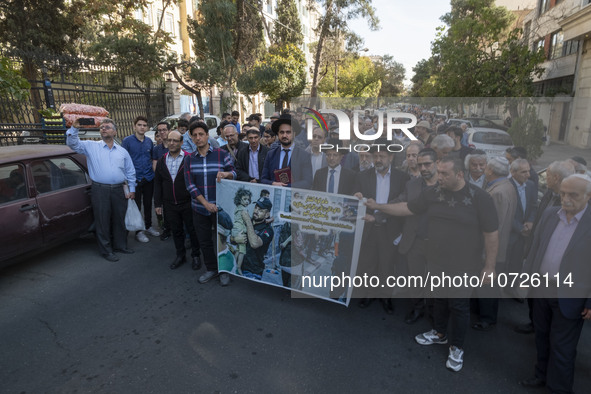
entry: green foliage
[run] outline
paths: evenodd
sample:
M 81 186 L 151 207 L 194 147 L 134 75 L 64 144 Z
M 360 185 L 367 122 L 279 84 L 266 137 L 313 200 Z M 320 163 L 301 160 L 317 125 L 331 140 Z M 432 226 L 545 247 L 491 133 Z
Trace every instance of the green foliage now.
M 336 37 L 337 41 L 341 37 L 350 39 L 351 45 L 348 45 L 350 49 L 360 47 L 361 42 L 358 36 L 354 34 L 349 30 L 348 21 L 360 17 L 366 19 L 371 30 L 377 30 L 379 26 L 379 20 L 376 14 L 376 10 L 372 5 L 370 0 L 322 0 L 318 2 L 320 6 L 322 16 L 318 20 L 318 24 L 316 28 L 318 35 L 318 41 L 315 46 L 314 65 L 312 76 L 311 97 L 316 98 L 319 85 L 322 79 L 322 72 L 326 75 L 326 61 L 322 60 L 325 53 L 326 43 Z M 307 0 L 312 3 L 317 0 Z
M 347 59 L 339 64 L 337 78 L 338 86 L 338 91 L 335 95 L 334 88 L 334 72 L 331 78 L 324 78 L 319 86 L 319 91 L 325 93 L 331 97 L 376 97 L 380 91 L 382 75 L 374 63 L 367 57 L 352 57 Z
M 199 3 L 199 18 L 189 21 L 189 35 L 194 44 L 195 59 L 189 71 L 189 77 L 196 82 L 196 86 L 201 89 L 225 84 L 229 78 L 228 71 L 236 65 L 236 61 L 233 55 L 234 36 L 228 26 L 234 25 L 236 14 L 236 8 L 233 2 L 229 0 L 204 0 Z
M 438 37 L 432 45 L 432 58 L 427 61 L 422 61 L 415 67 L 419 73 L 413 80 L 417 86 L 413 87 L 413 93 L 423 95 L 427 94 L 450 97 L 509 97 L 526 96 L 532 93 L 532 77 L 541 73 L 539 65 L 543 60 L 539 52 L 532 53 L 520 38 L 521 30 L 509 28 L 515 17 L 503 7 L 496 7 L 493 0 L 452 0 L 452 11 L 444 15 L 441 19 L 448 27 L 438 29 Z
M 269 51 L 269 54 L 262 60 L 256 63 L 250 72 L 244 74 L 238 79 L 237 83 L 238 89 L 244 93 L 252 95 L 261 92 L 268 96 L 270 100 L 276 102 L 289 101 L 293 98 L 301 95 L 306 85 L 306 64 L 303 52 L 296 46 L 292 44 L 287 44 L 283 46 L 272 46 Z
M 538 117 L 535 106 L 526 103 L 524 108 L 517 117 L 512 118 L 512 124 L 508 131 L 512 138 L 514 145 L 525 147 L 528 153 L 528 160 L 534 160 L 541 156 L 543 152 L 542 150 L 543 140 L 545 133 L 545 127 L 543 121 Z
M 381 83 L 381 87 L 378 94 L 379 97 L 395 97 L 400 95 L 404 89 L 403 83 L 405 75 L 405 67 L 400 63 L 395 61 L 391 55 L 384 55 L 381 60 L 375 65 L 377 74 L 380 76 Z
M 303 35 L 301 32 L 301 25 L 296 4 L 294 0 L 278 0 L 276 10 L 277 14 L 277 18 L 272 35 L 273 40 L 276 45 L 281 46 L 290 43 L 300 47 L 303 43 Z
M 0 57 L 0 95 L 5 96 L 11 96 L 17 99 L 25 99 L 28 95 L 28 89 L 30 89 L 30 85 L 26 79 L 22 77 L 20 71 L 16 69 L 8 58 L 4 57 Z
M 146 85 L 161 79 L 167 63 L 175 57 L 169 51 L 168 47 L 173 41 L 171 35 L 163 30 L 163 20 L 158 21 L 158 25 L 155 31 L 148 24 L 136 19 L 134 13 L 136 9 L 147 5 L 147 1 L 142 0 L 118 2 L 114 0 L 88 0 L 87 5 L 87 12 L 98 17 L 108 16 L 108 22 L 98 25 L 93 25 L 95 35 L 94 42 L 87 49 L 87 53 L 100 64 L 113 67 L 122 72 L 133 76 L 134 82 L 139 81 Z M 164 0 L 162 16 L 167 7 L 175 2 L 171 0 Z M 113 83 L 122 82 L 113 79 Z

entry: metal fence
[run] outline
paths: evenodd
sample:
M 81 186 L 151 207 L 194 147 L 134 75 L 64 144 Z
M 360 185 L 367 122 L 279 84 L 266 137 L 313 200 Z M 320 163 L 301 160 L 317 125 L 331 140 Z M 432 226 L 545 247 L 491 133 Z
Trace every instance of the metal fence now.
M 61 104 L 70 103 L 86 104 L 104 107 L 118 126 L 118 137 L 122 138 L 133 133 L 133 121 L 138 115 L 146 116 L 149 120 L 149 124 L 153 124 L 168 114 L 171 97 L 165 91 L 164 81 L 159 81 L 149 86 L 140 83 L 130 76 L 109 68 L 97 66 L 83 59 L 76 63 L 70 59 L 66 62 L 63 58 L 41 59 L 38 65 L 38 74 L 41 80 L 30 80 L 31 87 L 29 96 L 25 99 L 20 99 L 10 96 L 0 96 L 0 145 L 11 145 L 36 141 L 30 137 L 43 135 L 39 110 L 50 108 L 53 104 L 57 110 Z M 52 98 L 47 96 L 47 81 L 51 83 Z M 11 57 L 17 62 L 22 61 L 17 57 Z

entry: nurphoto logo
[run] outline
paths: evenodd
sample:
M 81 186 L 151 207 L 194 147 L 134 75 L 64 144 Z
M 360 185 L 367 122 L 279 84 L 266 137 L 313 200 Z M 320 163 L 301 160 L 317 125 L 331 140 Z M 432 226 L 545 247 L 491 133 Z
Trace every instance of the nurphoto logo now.
M 311 140 L 313 135 L 314 123 L 328 133 L 330 131 L 327 122 L 322 114 L 330 114 L 335 116 L 338 122 L 339 140 L 345 141 L 351 139 L 351 124 L 348 116 L 344 111 L 333 109 L 321 109 L 317 111 L 311 108 L 304 107 L 310 116 L 306 121 L 307 137 Z M 386 112 L 386 138 L 389 142 L 394 140 L 393 133 L 394 130 L 401 130 L 403 134 L 411 140 L 418 140 L 409 129 L 414 127 L 417 123 L 417 119 L 415 115 L 409 113 L 397 112 Z M 368 152 L 375 146 L 377 151 L 386 150 L 389 152 L 400 152 L 404 149 L 403 145 L 396 143 L 389 144 L 361 143 L 357 143 L 346 146 L 342 146 L 336 147 L 337 151 L 344 150 L 349 152 L 353 151 L 358 152 Z M 358 124 L 360 111 L 353 111 L 353 132 L 357 140 L 362 141 L 375 141 L 382 137 L 384 130 L 384 122 L 378 122 L 378 128 L 374 134 L 365 134 L 359 130 Z M 319 151 L 326 150 L 335 148 L 333 144 L 322 144 Z M 395 123 L 394 120 L 402 120 L 404 119 L 410 119 L 410 123 Z M 376 114 L 379 119 L 383 119 L 383 115 L 385 111 L 377 111 Z

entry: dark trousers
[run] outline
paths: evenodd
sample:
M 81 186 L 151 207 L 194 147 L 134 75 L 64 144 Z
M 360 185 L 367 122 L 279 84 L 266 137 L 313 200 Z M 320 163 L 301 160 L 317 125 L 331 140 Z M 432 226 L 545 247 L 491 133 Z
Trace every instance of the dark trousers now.
M 413 276 L 420 276 L 424 278 L 426 277 L 427 270 L 426 241 L 417 238 L 406 255 L 405 256 L 407 271 L 408 275 Z M 420 286 L 413 286 L 408 289 L 408 295 L 411 309 L 420 310 L 424 310 L 425 304 L 425 289 Z
M 146 230 L 152 226 L 152 204 L 154 188 L 154 181 L 148 181 L 145 179 L 143 179 L 137 183 L 135 194 L 135 200 L 137 204 L 140 212 L 142 208 L 142 202 L 143 200 L 144 214 L 144 219 Z
M 164 201 L 163 206 L 164 219 L 168 221 L 172 233 L 176 251 L 176 255 L 180 257 L 185 256 L 186 252 L 185 243 L 185 228 L 189 236 L 192 248 L 191 256 L 196 257 L 200 256 L 200 248 L 193 222 L 191 205 L 190 201 L 185 203 L 175 204 Z
M 397 274 L 398 253 L 397 246 L 393 245 L 393 241 L 396 237 L 389 233 L 386 225 L 366 225 L 363 236 L 357 275 L 362 276 L 365 272 L 369 277 L 374 276 L 379 276 L 381 284 L 385 284 L 388 277 Z M 365 298 L 392 298 L 393 292 L 393 288 L 384 287 L 372 288 L 368 286 L 367 288 L 359 288 L 356 297 Z
M 105 255 L 113 252 L 113 249 L 126 249 L 127 245 L 127 232 L 125 226 L 125 217 L 128 203 L 125 197 L 122 185 L 104 185 L 93 182 L 91 190 L 91 198 L 95 221 L 96 235 L 100 253 Z
M 537 353 L 537 360 L 535 368 L 536 377 L 545 380 L 548 388 L 552 393 L 572 393 L 573 389 L 576 349 L 582 329 L 584 320 L 580 318 L 574 319 L 566 319 L 561 312 L 556 298 L 534 298 L 533 303 L 533 319 L 535 331 L 535 338 Z
M 213 213 L 208 216 L 192 211 L 194 227 L 201 250 L 203 254 L 205 267 L 209 271 L 218 271 L 217 256 L 214 247 L 214 234 L 212 231 L 212 226 L 217 229 L 217 214 Z
M 451 329 L 452 335 L 448 338 L 450 345 L 462 348 L 470 321 L 470 299 L 458 298 L 435 298 L 433 308 L 434 328 L 438 333 L 447 334 L 448 323 L 451 315 Z

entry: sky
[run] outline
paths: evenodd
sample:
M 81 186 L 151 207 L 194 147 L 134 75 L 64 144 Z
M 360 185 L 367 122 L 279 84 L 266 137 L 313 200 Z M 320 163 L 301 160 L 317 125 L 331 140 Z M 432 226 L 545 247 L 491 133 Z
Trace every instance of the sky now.
M 380 22 L 380 30 L 374 32 L 370 30 L 366 21 L 361 19 L 354 20 L 349 23 L 350 29 L 365 39 L 364 47 L 369 49 L 366 55 L 392 55 L 395 61 L 403 64 L 406 70 L 405 85 L 408 85 L 413 74 L 412 69 L 420 60 L 429 58 L 431 51 L 431 43 L 435 38 L 437 27 L 444 25 L 439 18 L 452 9 L 448 0 L 373 0 L 373 5 L 376 9 Z

